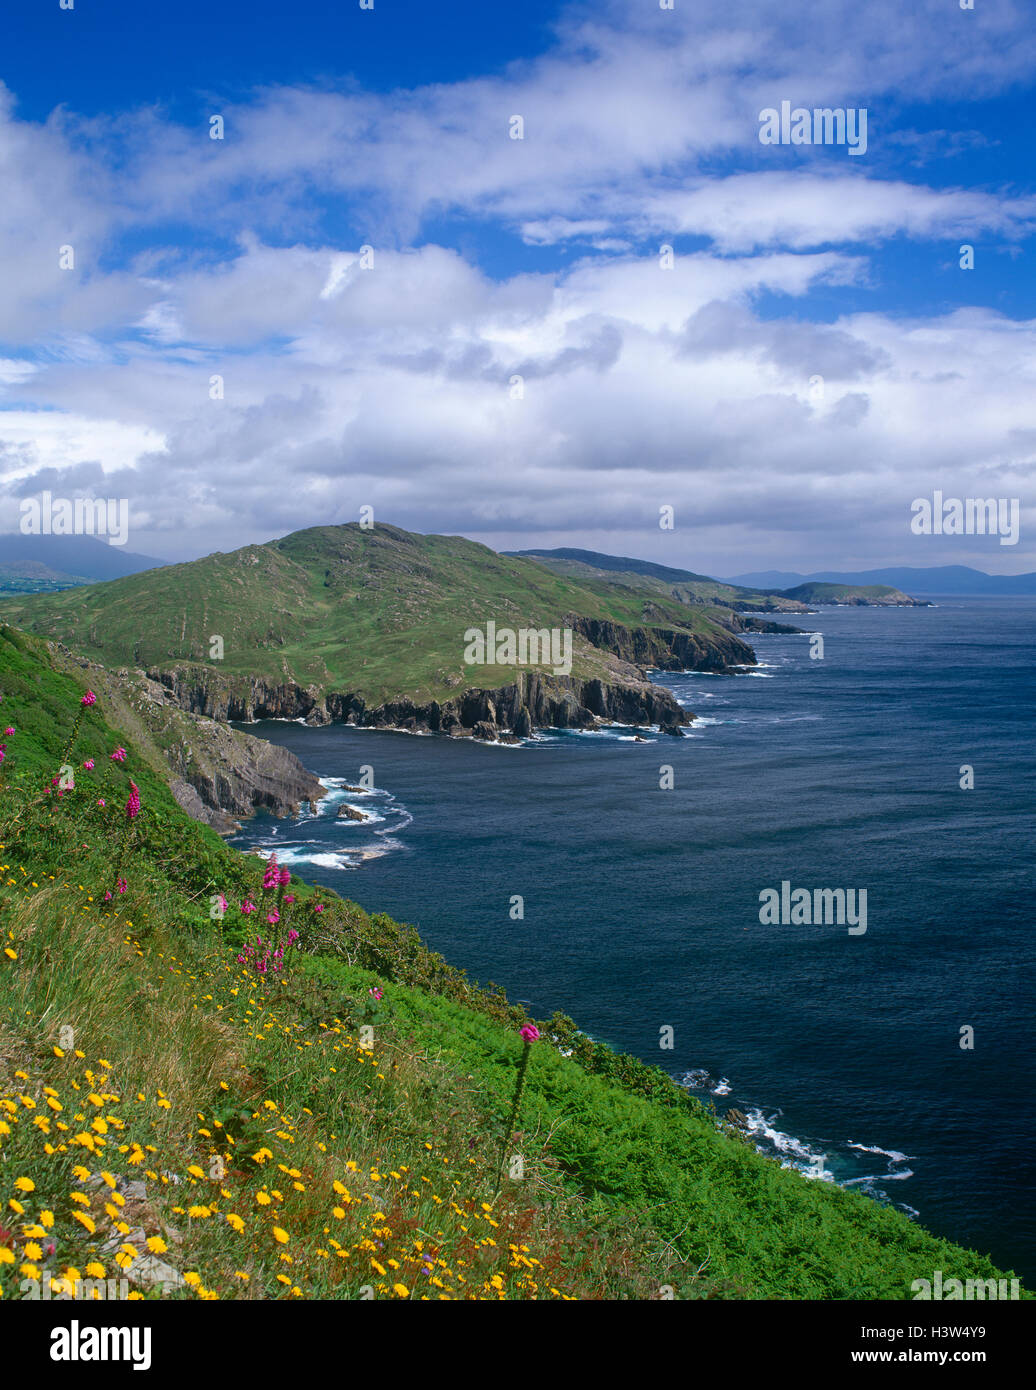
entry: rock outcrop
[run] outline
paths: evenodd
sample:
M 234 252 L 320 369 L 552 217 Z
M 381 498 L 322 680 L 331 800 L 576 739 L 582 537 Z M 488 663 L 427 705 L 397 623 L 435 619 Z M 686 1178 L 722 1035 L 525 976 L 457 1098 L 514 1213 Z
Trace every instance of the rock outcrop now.
M 665 627 L 644 627 L 628 628 L 612 622 L 573 615 L 567 620 L 574 633 L 584 637 L 592 646 L 612 653 L 632 665 L 667 670 L 721 671 L 740 666 L 756 664 L 753 650 L 733 635 L 717 632 L 702 636 Z
M 446 699 L 423 702 L 402 698 L 372 705 L 358 692 L 335 692 L 285 681 L 274 685 L 255 677 L 238 677 L 196 664 L 149 670 L 146 674 L 181 708 L 219 722 L 268 719 L 302 719 L 313 727 L 339 722 L 366 727 L 386 727 L 483 739 L 514 740 L 529 737 L 536 728 L 592 728 L 601 723 L 653 726 L 678 737 L 693 717 L 666 691 L 647 680 L 646 669 L 722 671 L 756 664 L 755 653 L 732 632 L 717 630 L 705 635 L 654 626 L 626 627 L 616 623 L 572 615 L 568 620 L 575 638 L 608 655 L 608 679 L 522 671 L 512 683 L 498 688 L 467 688 Z
M 263 808 L 276 815 L 297 814 L 301 805 L 326 795 L 326 789 L 290 751 L 232 728 L 210 717 L 202 717 L 161 682 L 154 681 L 138 670 L 111 670 L 80 657 L 57 644 L 47 644 L 63 666 L 78 673 L 88 672 L 90 683 L 100 698 L 118 712 L 119 726 L 131 735 L 139 751 L 166 779 L 176 800 L 189 815 L 224 833 L 237 827 L 237 821 Z
M 179 706 L 210 719 L 251 721 L 266 718 L 304 718 L 312 727 L 338 722 L 365 727 L 382 727 L 490 739 L 529 737 L 537 727 L 588 729 L 600 723 L 657 725 L 665 732 L 679 736 L 694 716 L 683 709 L 669 692 L 641 679 L 635 683 L 611 684 L 598 679 L 583 682 L 572 677 L 526 673 L 518 682 L 494 689 L 469 689 L 448 700 L 417 703 L 405 698 L 371 707 L 358 694 L 328 694 L 318 701 L 310 690 L 288 685 L 269 687 L 259 680 L 249 680 L 237 694 L 228 690 L 221 676 L 210 684 L 202 668 L 148 673 Z

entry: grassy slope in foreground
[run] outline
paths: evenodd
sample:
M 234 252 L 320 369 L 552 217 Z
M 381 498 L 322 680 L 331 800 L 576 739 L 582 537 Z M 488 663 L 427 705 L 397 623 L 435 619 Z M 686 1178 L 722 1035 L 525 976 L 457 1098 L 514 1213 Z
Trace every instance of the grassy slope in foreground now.
M 164 670 L 193 663 L 211 676 L 241 683 L 255 677 L 274 685 L 286 682 L 338 693 L 356 693 L 371 706 L 406 698 L 416 703 L 449 698 L 468 688 L 497 688 L 515 680 L 515 667 L 464 665 L 464 630 L 494 621 L 498 627 L 565 628 L 573 615 L 634 627 L 663 627 L 738 646 L 706 613 L 660 597 L 646 606 L 645 596 L 624 588 L 590 589 L 528 560 L 505 557 L 464 538 L 413 534 L 382 524 L 369 531 L 350 525 L 311 528 L 276 541 L 63 593 L 6 600 L 0 609 L 5 620 L 55 639 L 107 665 Z M 615 658 L 575 637 L 573 675 L 578 679 L 615 680 Z M 210 661 L 210 637 L 223 637 L 224 659 Z
M 525 1178 L 495 1184 L 526 1016 L 497 991 L 479 989 L 424 946 L 412 930 L 292 879 L 290 918 L 302 935 L 283 981 L 259 978 L 237 960 L 244 934 L 269 908 L 245 919 L 236 907 L 248 893 L 260 904 L 258 861 L 233 851 L 178 810 L 164 785 L 98 705 L 85 710 L 72 756 L 77 786 L 58 801 L 40 789 L 63 759 L 83 688 L 50 666 L 44 646 L 26 635 L 0 626 L 2 719 L 14 727 L 0 771 L 0 1069 L 0 1283 L 7 1298 L 32 1271 L 135 1278 L 153 1250 L 174 1298 L 355 1298 L 368 1283 L 380 1298 L 656 1298 L 670 1284 L 678 1297 L 906 1298 L 916 1277 L 1003 1278 L 986 1257 L 965 1251 L 861 1196 L 784 1170 L 729 1133 L 660 1071 L 589 1041 L 559 1015 L 539 1026 L 574 1055 L 544 1041 L 534 1044 L 516 1137 L 505 1150 L 524 1156 Z M 131 824 L 123 812 L 132 776 L 144 808 Z M 209 902 L 221 890 L 232 906 L 222 922 L 210 920 Z M 358 1045 L 363 1025 L 374 1027 L 373 1050 Z M 128 891 L 103 901 L 119 875 Z M 125 764 L 108 756 L 123 743 Z

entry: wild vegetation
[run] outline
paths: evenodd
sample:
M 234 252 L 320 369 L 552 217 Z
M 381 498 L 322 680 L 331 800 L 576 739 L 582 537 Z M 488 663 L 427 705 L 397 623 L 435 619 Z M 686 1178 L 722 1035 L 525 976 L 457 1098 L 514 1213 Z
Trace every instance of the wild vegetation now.
M 566 1016 L 532 1021 L 498 989 L 479 987 L 422 944 L 416 932 L 232 849 L 177 807 L 163 779 L 85 682 L 55 668 L 44 643 L 7 626 L 0 633 L 0 1109 L 0 1286 L 4 1298 L 32 1297 L 40 1284 L 126 1278 L 132 1297 L 185 1299 L 358 1298 L 411 1299 L 906 1298 L 916 1277 L 1005 1277 L 987 1259 L 928 1233 L 895 1211 L 823 1182 L 810 1182 L 762 1156 L 660 1071 L 589 1040 Z
M 240 690 L 253 680 L 359 695 L 369 706 L 402 699 L 418 702 L 451 698 L 468 688 L 495 688 L 515 680 L 515 666 L 464 664 L 465 630 L 493 620 L 498 627 L 565 628 L 577 617 L 634 628 L 662 628 L 737 647 L 718 622 L 722 612 L 659 592 L 641 592 L 624 585 L 586 584 L 555 574 L 532 560 L 503 556 L 464 538 L 414 534 L 383 524 L 369 531 L 354 524 L 311 528 L 275 541 L 61 593 L 3 600 L 3 618 L 44 637 L 53 638 L 107 666 L 186 671 Z M 572 674 L 578 680 L 615 680 L 615 656 L 576 636 Z M 213 657 L 212 637 L 220 638 L 219 657 Z

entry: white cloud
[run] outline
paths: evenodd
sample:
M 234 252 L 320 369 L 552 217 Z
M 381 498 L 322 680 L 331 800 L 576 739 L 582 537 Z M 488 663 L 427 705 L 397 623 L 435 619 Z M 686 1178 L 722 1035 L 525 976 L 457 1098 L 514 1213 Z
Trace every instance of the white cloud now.
M 0 312 L 8 344 L 0 378 L 0 476 L 9 491 L 104 486 L 135 501 L 134 547 L 168 555 L 198 554 L 323 521 L 349 520 L 368 502 L 381 518 L 424 529 L 551 537 L 613 537 L 606 549 L 657 546 L 657 506 L 674 504 L 686 550 L 669 562 L 728 571 L 811 551 L 813 564 L 845 560 L 846 541 L 907 559 L 909 500 L 936 487 L 960 496 L 980 484 L 1031 499 L 1033 324 L 974 309 L 907 321 L 897 305 L 811 324 L 807 295 L 837 285 L 872 294 L 874 250 L 892 238 L 1017 240 L 1031 233 L 1036 201 L 1011 190 L 924 187 L 889 162 L 928 148 L 923 132 L 880 143 L 906 101 L 996 93 L 1032 70 L 1036 40 L 1011 0 L 987 0 L 971 14 L 932 0 L 775 7 L 768 0 L 666 11 L 608 1 L 569 12 L 557 50 L 496 77 L 389 94 L 276 88 L 224 105 L 225 142 L 146 110 L 83 122 L 64 112 L 39 125 L 18 120 L 11 99 L 1 100 Z M 780 165 L 757 142 L 759 108 L 780 102 L 875 106 L 875 158 L 852 172 L 817 151 Z M 458 247 L 474 225 L 523 243 L 536 272 L 490 277 L 461 249 L 429 243 L 420 230 L 429 216 L 458 217 Z M 711 244 L 662 268 L 658 246 L 683 235 Z M 75 245 L 76 271 L 57 268 L 62 244 Z M 512 114 L 524 116 L 525 140 L 507 138 Z M 359 265 L 360 242 L 375 246 L 373 269 Z M 223 377 L 224 399 L 210 399 L 211 375 Z M 775 300 L 802 312 L 775 318 Z M 126 232 L 137 252 L 118 254 Z

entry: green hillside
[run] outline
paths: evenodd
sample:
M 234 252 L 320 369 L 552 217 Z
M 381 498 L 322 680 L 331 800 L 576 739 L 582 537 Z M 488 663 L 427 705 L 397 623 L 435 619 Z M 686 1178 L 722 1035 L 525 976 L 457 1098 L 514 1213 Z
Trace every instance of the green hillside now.
M 752 652 L 720 627 L 715 615 L 663 594 L 609 585 L 587 585 L 551 573 L 533 561 L 503 556 L 464 538 L 416 535 L 383 524 L 367 531 L 353 524 L 309 529 L 272 542 L 58 594 L 6 599 L 0 607 L 5 620 L 63 643 L 106 665 L 162 670 L 190 668 L 237 688 L 252 680 L 358 695 L 369 705 L 404 699 L 416 702 L 449 698 L 469 688 L 493 688 L 515 681 L 515 666 L 464 665 L 464 634 L 468 627 L 567 628 L 575 617 L 632 630 L 662 630 L 695 636 L 702 648 L 716 647 L 718 663 L 755 660 Z M 572 675 L 576 680 L 637 681 L 640 673 L 623 665 L 614 646 L 595 645 L 576 632 Z M 211 638 L 222 637 L 223 658 L 211 658 Z
M 88 579 L 78 576 L 66 574 L 40 562 L 24 562 L 16 565 L 0 562 L 0 595 L 15 594 L 29 594 L 57 592 L 89 583 Z
M 863 604 L 883 606 L 915 605 L 916 601 L 900 590 L 888 585 L 854 585 L 832 582 L 821 582 L 811 581 L 781 592 L 786 596 L 810 605 L 821 604 Z
M 649 593 L 662 600 L 673 599 L 687 605 L 701 605 L 713 608 L 732 608 L 745 602 L 750 605 L 766 602 L 764 596 L 708 577 L 647 562 L 578 550 L 562 549 L 553 551 L 533 551 L 517 552 L 521 557 L 533 560 L 553 573 L 593 587 L 605 584 L 616 588 Z M 772 606 L 796 610 L 801 606 L 792 602 L 782 605 L 775 599 Z
M 58 670 L 43 642 L 0 625 L 0 708 L 5 726 L 0 788 L 0 1294 L 17 1300 L 21 1280 L 129 1278 L 136 1296 L 182 1299 L 413 1299 L 908 1298 L 914 1278 L 1008 1278 L 983 1255 L 963 1250 L 860 1195 L 780 1169 L 658 1070 L 589 1040 L 563 1015 L 539 1021 L 540 1040 L 523 1043 L 526 1014 L 495 989 L 481 989 L 425 947 L 414 930 L 294 878 L 264 890 L 260 860 L 234 851 L 182 812 L 103 696 L 84 706 L 85 678 Z M 283 946 L 283 971 L 262 955 Z M 56 782 L 61 767 L 72 769 L 73 787 Z
M 840 603 L 859 605 L 912 605 L 916 602 L 903 592 L 889 585 L 855 585 L 844 583 L 807 582 L 790 589 L 752 589 L 730 584 L 693 573 L 640 560 L 572 549 L 514 552 L 534 560 L 552 572 L 599 590 L 601 584 L 655 595 L 690 605 L 705 606 L 712 617 L 723 620 L 723 610 L 730 609 L 740 612 L 805 612 L 810 605 Z

